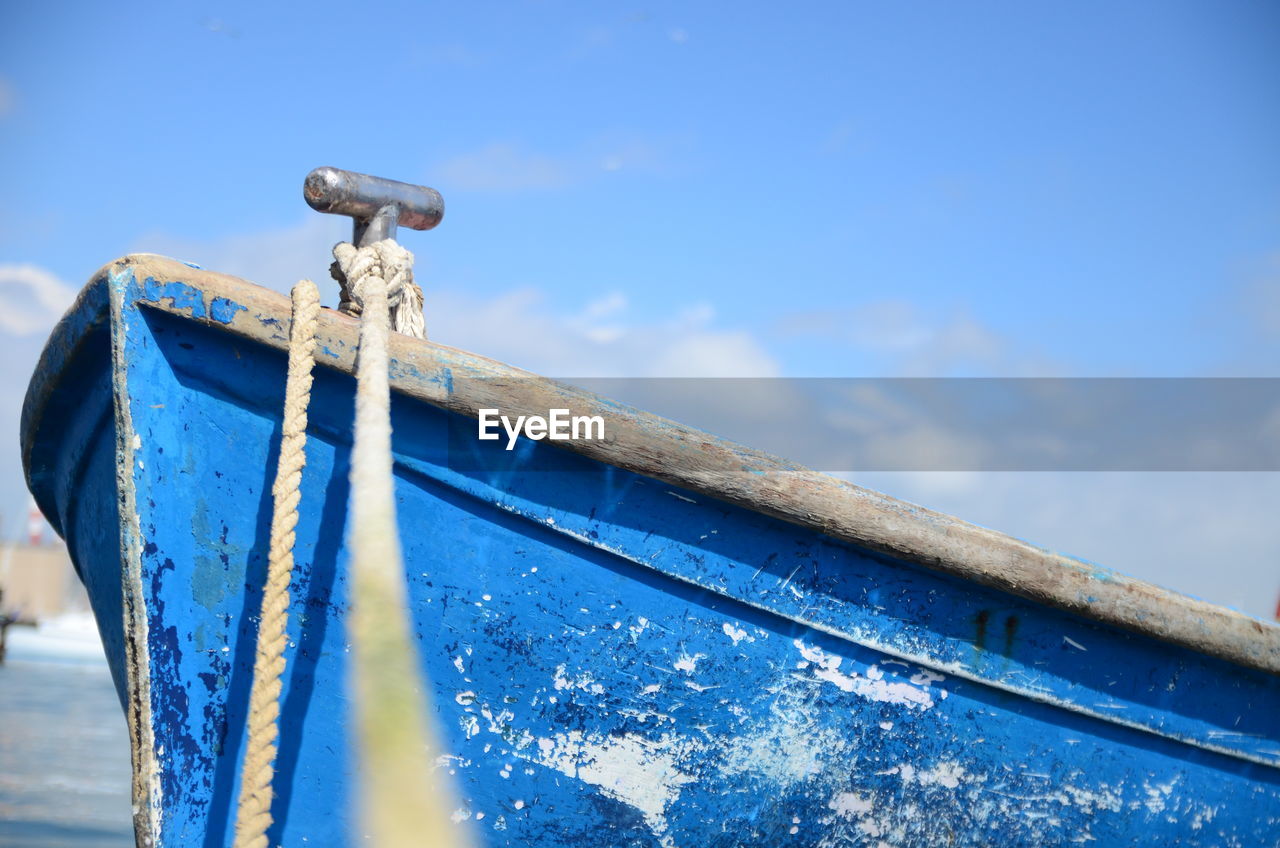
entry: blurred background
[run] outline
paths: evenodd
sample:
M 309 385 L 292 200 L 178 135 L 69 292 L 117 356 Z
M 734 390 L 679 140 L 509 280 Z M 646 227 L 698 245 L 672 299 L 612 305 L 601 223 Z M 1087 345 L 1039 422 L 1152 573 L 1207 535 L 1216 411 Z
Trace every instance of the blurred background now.
M 16 426 L 25 387 L 48 331 L 96 268 L 127 252 L 164 253 L 285 290 L 301 275 L 326 281 L 332 243 L 350 237 L 344 220 L 312 213 L 301 200 L 302 176 L 322 163 L 438 187 L 449 210 L 437 231 L 403 234 L 426 292 L 432 338 L 556 377 L 1275 377 L 1280 339 L 1280 5 L 1243 0 L 1038 3 L 725 3 L 276 4 L 164 2 L 0 7 L 0 336 L 8 366 L 0 371 L 0 530 L 9 547 L 0 582 L 11 586 L 31 543 Z M 1280 481 L 1275 473 L 953 472 L 847 474 L 854 481 L 1268 619 L 1280 594 Z M 41 830 L 40 799 L 67 788 L 29 785 L 20 765 L 45 758 L 15 716 L 52 714 L 50 673 L 102 709 L 88 725 L 124 732 L 108 679 L 89 648 L 52 648 L 47 627 L 16 628 L 0 677 L 0 844 L 126 844 L 128 762 L 86 791 L 119 806 L 119 826 L 94 819 L 76 832 Z M 73 614 L 44 616 L 62 635 L 77 632 Z

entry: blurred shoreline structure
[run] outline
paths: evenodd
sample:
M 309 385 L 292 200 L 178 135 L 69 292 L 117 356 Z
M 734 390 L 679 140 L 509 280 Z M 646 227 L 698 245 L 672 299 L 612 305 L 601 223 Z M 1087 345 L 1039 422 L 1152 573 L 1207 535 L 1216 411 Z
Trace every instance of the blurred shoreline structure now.
M 0 549 L 0 614 L 6 613 L 15 618 L 40 621 L 70 613 L 86 613 L 90 611 L 88 596 L 76 574 L 64 544 L 60 540 L 52 543 L 4 542 Z
M 71 562 L 65 545 L 59 540 L 47 543 L 38 537 L 21 542 L 11 541 L 0 544 L 0 666 L 10 660 L 65 661 L 100 663 L 105 659 L 93 612 L 86 592 Z

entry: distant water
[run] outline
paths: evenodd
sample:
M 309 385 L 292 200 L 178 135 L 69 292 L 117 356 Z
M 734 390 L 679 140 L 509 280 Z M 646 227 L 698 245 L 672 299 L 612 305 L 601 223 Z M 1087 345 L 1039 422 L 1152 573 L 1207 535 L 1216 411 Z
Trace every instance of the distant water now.
M 101 648 L 79 637 L 80 622 L 64 622 L 39 632 L 11 627 L 8 662 L 0 666 L 0 846 L 7 848 L 129 848 L 133 843 L 130 809 L 130 757 L 126 723 Z

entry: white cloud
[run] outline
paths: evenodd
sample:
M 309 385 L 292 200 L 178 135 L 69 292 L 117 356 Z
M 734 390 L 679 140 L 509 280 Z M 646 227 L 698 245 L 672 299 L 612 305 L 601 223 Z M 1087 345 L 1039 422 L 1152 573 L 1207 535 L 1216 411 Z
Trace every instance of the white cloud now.
M 547 155 L 528 151 L 512 143 L 492 143 L 476 151 L 457 155 L 435 166 L 431 171 L 433 177 L 440 185 L 461 190 L 490 191 L 520 191 L 562 188 L 573 180 L 572 167 L 567 161 Z
M 75 298 L 76 290 L 45 269 L 33 264 L 0 264 L 0 297 L 5 305 L 0 311 L 0 338 L 4 340 L 6 367 L 0 370 L 0 479 L 5 482 L 0 488 L 0 523 L 11 537 L 14 533 L 13 528 L 20 527 L 27 508 L 27 497 L 22 475 L 18 444 L 18 421 L 27 386 L 49 332 Z
M 585 151 L 579 158 L 576 170 L 583 180 L 591 176 L 593 171 L 613 173 L 625 171 L 664 175 L 671 173 L 667 152 L 674 142 L 660 144 L 632 137 L 612 137 L 596 140 L 586 146 Z
M 136 250 L 157 253 L 197 264 L 203 267 L 244 278 L 279 291 L 288 292 L 300 278 L 311 278 L 325 291 L 332 286 L 328 268 L 332 260 L 332 248 L 337 243 L 351 238 L 351 221 L 343 216 L 307 214 L 300 225 L 257 233 L 236 235 L 209 241 L 176 238 L 163 233 L 152 233 L 139 238 L 134 245 Z
M 426 298 L 428 332 L 434 340 L 508 362 L 529 370 L 557 377 L 767 377 L 779 374 L 779 365 L 752 334 L 740 329 L 716 327 L 713 312 L 705 307 L 678 314 L 662 322 L 628 322 L 628 300 L 620 292 L 607 295 L 576 312 L 559 313 L 549 307 L 543 293 L 528 288 L 494 298 L 479 298 L 453 288 L 428 291 Z
M 435 164 L 429 170 L 433 182 L 445 190 L 500 192 L 546 191 L 565 188 L 618 172 L 665 174 L 669 171 L 665 150 L 677 142 L 659 144 L 649 140 L 623 135 L 610 135 L 588 140 L 577 147 L 553 153 L 531 150 L 520 144 L 507 141 L 489 143 L 477 150 L 460 153 Z
M 839 475 L 857 483 L 1056 550 L 1084 558 L 1130 575 L 1269 620 L 1280 592 L 1280 578 L 1273 566 L 1280 556 L 1280 541 L 1272 515 L 1280 493 L 1280 474 L 1175 472 L 879 472 Z
M 874 382 L 856 382 L 843 389 L 837 385 L 828 390 L 834 395 L 826 399 L 835 403 L 815 412 L 838 433 L 846 434 L 848 445 L 857 447 L 857 456 L 874 457 L 878 467 L 928 468 L 977 467 L 991 460 L 994 446 L 980 436 L 949 426 L 949 422 L 932 420 L 928 414 L 903 403 L 901 396 L 895 398 Z M 862 467 L 855 460 L 843 467 Z
M 844 309 L 798 312 L 783 316 L 776 325 L 781 337 L 817 339 L 864 351 L 874 356 L 883 366 L 883 374 L 896 376 L 944 377 L 977 374 L 984 376 L 1057 376 L 1062 367 L 1035 351 L 1028 350 L 979 321 L 965 310 L 957 309 L 940 316 L 928 313 L 915 303 L 899 300 L 882 300 Z
M 47 333 L 75 298 L 76 290 L 48 271 L 33 264 L 0 264 L 0 299 L 5 305 L 0 311 L 0 330 L 13 335 L 22 336 Z

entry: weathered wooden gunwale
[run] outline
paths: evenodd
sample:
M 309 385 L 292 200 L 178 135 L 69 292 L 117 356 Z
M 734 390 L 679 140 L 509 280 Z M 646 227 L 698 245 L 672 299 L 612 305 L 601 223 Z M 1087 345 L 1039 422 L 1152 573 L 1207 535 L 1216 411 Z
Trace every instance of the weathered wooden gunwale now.
M 1000 533 L 875 492 L 499 362 L 436 343 L 392 335 L 392 390 L 474 418 L 480 408 L 500 407 L 505 414 L 545 414 L 549 408 L 567 408 L 575 415 L 603 415 L 608 423 L 606 440 L 563 443 L 563 447 L 608 464 L 655 478 L 857 544 L 1041 603 L 1248 667 L 1280 674 L 1280 626 L 1035 546 Z M 92 278 L 47 344 L 38 376 L 29 388 L 22 421 L 22 462 L 34 489 L 40 470 L 31 468 L 32 449 L 47 400 L 61 376 L 61 369 L 89 329 L 107 320 L 108 302 L 102 286 L 109 275 L 130 272 L 140 281 L 153 281 L 159 296 L 141 302 L 144 306 L 180 315 L 280 350 L 287 348 L 290 305 L 286 296 L 237 278 L 154 255 L 130 255 L 106 266 Z M 345 373 L 354 373 L 359 322 L 327 308 L 319 318 L 319 363 Z M 182 282 L 204 293 L 205 303 L 197 310 L 180 296 L 166 294 L 165 283 Z

